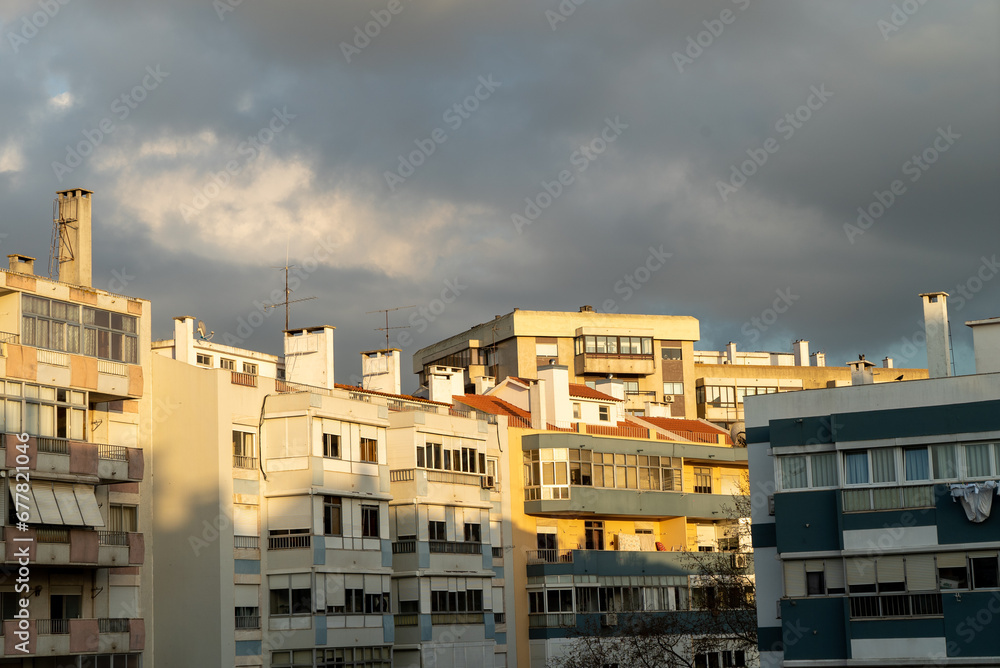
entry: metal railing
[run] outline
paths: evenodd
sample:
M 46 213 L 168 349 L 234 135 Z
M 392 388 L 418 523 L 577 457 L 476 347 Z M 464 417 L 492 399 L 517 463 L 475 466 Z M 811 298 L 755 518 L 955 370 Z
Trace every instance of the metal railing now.
M 234 549 L 259 549 L 259 536 L 248 536 L 236 535 L 234 538 Z
M 106 444 L 98 444 L 98 457 L 102 459 L 120 461 L 128 461 L 128 449 L 126 446 Z
M 465 554 L 482 554 L 482 544 L 470 542 L 444 541 L 433 540 L 429 541 L 430 553 Z
M 307 548 L 311 547 L 311 535 L 307 534 L 299 534 L 301 535 L 271 536 L 268 539 L 268 549 L 272 550 L 287 549 Z
M 439 408 L 445 408 L 445 407 L 432 404 L 427 404 L 399 399 L 389 398 L 387 401 L 388 410 L 394 412 L 416 412 L 439 413 Z
M 401 554 L 416 553 L 416 540 L 404 540 L 402 541 L 397 541 L 392 543 L 392 554 Z
M 112 546 L 128 546 L 128 532 L 120 531 L 98 531 L 98 539 L 99 545 Z
M 475 473 L 452 471 L 446 471 L 434 469 L 427 469 L 426 472 L 428 482 L 432 482 L 450 484 L 460 484 L 481 487 L 482 483 L 483 474 Z
M 237 616 L 235 619 L 235 627 L 237 630 L 244 629 L 260 629 L 260 615 L 255 616 Z
M 64 635 L 69 634 L 69 619 L 38 619 L 36 622 L 36 631 L 38 635 Z
M 69 444 L 68 440 L 48 437 L 36 437 L 36 443 L 37 451 L 41 452 L 59 454 L 69 454 Z
M 850 596 L 850 618 L 870 618 L 924 616 L 943 616 L 942 594 L 937 593 L 915 594 L 905 594 L 886 594 L 867 596 Z
M 241 455 L 233 455 L 233 467 L 240 469 L 258 469 L 258 459 L 257 457 Z
M 501 547 L 492 547 L 492 558 L 498 558 L 502 559 L 504 555 L 503 548 Z
M 4 332 L 0 332 L 0 343 L 12 343 L 17 344 L 19 341 L 19 335 L 15 333 Z
M 484 614 L 480 612 L 478 613 L 470 613 L 432 613 L 431 618 L 432 625 L 457 624 L 484 624 Z
M 536 550 L 527 550 L 527 564 L 544 564 L 567 563 L 573 563 L 573 551 L 569 549 L 540 549 Z
M 98 618 L 98 627 L 99 633 L 129 633 L 129 618 Z
M 600 435 L 617 436 L 648 439 L 651 431 L 643 427 L 629 426 L 609 426 L 586 424 L 586 433 L 592 435 Z
M 371 403 L 372 396 L 368 394 L 357 392 L 349 392 L 348 395 L 351 400 L 359 401 L 367 403 Z
M 414 613 L 406 613 L 404 614 L 398 614 L 394 615 L 394 623 L 395 627 L 409 627 L 418 625 L 418 614 Z
M 506 624 L 506 614 L 501 612 L 494 612 L 494 624 L 497 625 Z
M 257 380 L 258 376 L 255 374 L 244 373 L 244 372 L 231 371 L 231 383 L 237 385 L 249 387 L 257 387 Z
M 732 446 L 732 440 L 729 434 L 705 432 L 699 432 L 688 430 L 677 430 L 671 429 L 670 432 L 680 438 L 686 440 L 696 442 L 712 444 L 719 444 L 719 436 L 723 437 L 723 442 Z M 657 433 L 658 440 L 663 440 L 667 441 L 676 440 L 669 436 Z
M 36 541 L 39 543 L 70 543 L 69 529 L 56 528 L 38 528 L 36 531 Z

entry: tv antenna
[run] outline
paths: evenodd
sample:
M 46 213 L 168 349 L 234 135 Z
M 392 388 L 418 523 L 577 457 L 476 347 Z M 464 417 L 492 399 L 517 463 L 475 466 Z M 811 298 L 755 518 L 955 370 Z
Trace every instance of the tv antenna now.
M 314 299 L 317 298 L 313 296 L 292 300 L 289 299 L 292 293 L 288 286 L 288 275 L 290 267 L 295 269 L 296 265 L 290 265 L 288 259 L 288 248 L 286 243 L 286 264 L 282 267 L 273 267 L 280 270 L 284 270 L 285 276 L 285 286 L 284 291 L 285 297 L 284 301 L 279 302 L 272 304 L 265 304 L 263 308 L 276 308 L 284 304 L 285 310 L 285 331 L 289 330 L 289 320 L 290 304 Z
M 385 331 L 386 345 L 385 349 L 389 350 L 389 338 L 390 330 L 397 329 L 406 329 L 410 327 L 409 325 L 403 326 L 399 326 L 389 327 L 389 312 L 411 308 L 416 308 L 416 305 L 411 305 L 407 306 L 386 309 L 382 309 L 366 312 L 367 314 L 378 313 L 385 313 L 385 327 L 375 328 L 375 331 Z

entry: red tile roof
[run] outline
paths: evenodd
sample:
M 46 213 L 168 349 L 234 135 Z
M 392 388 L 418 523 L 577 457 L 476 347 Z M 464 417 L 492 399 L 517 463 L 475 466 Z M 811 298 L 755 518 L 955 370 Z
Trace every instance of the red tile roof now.
M 481 412 L 490 414 L 511 416 L 527 420 L 530 420 L 530 413 L 508 402 L 493 396 L 468 394 L 464 395 L 454 395 L 454 401 L 464 404 Z
M 654 417 L 641 417 L 641 419 L 663 429 L 670 431 L 689 431 L 716 434 L 730 434 L 727 430 L 707 424 L 699 420 L 676 418 Z
M 424 403 L 434 405 L 450 406 L 450 404 L 440 402 L 432 401 L 428 399 L 408 395 L 389 393 L 367 389 L 362 387 L 336 383 L 335 386 L 338 389 L 355 392 L 360 392 L 374 395 Z
M 593 399 L 607 401 L 623 401 L 623 399 L 619 399 L 607 394 L 591 388 L 588 385 L 569 383 L 569 392 L 570 396 L 589 399 Z

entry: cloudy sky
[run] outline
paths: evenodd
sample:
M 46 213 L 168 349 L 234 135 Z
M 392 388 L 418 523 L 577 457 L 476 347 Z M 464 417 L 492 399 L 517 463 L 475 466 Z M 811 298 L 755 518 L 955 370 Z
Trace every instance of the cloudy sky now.
M 292 327 L 333 323 L 337 328 L 338 381 L 360 372 L 357 352 L 384 345 L 378 309 L 416 305 L 391 314 L 391 324 L 413 327 L 392 332 L 391 343 L 404 348 L 406 369 L 414 350 L 512 309 L 575 310 L 582 304 L 620 312 L 693 315 L 701 319 L 701 348 L 718 349 L 731 340 L 744 349 L 788 350 L 792 339 L 807 338 L 837 366 L 863 352 L 870 360 L 892 355 L 899 365 L 924 366 L 919 292 L 949 291 L 958 373 L 973 372 L 967 321 L 1000 314 L 1000 5 L 993 0 L 820 2 L 747 0 L 672 2 L 373 0 L 363 2 L 219 0 L 123 3 L 112 0 L 5 0 L 0 6 L 0 245 L 48 263 L 52 198 L 59 188 L 82 187 L 94 190 L 94 286 L 152 299 L 155 338 L 168 338 L 173 315 L 195 314 L 222 338 L 268 352 L 280 352 L 281 309 L 254 315 L 282 284 L 286 251 L 301 273 L 294 298 L 317 297 L 292 307 Z

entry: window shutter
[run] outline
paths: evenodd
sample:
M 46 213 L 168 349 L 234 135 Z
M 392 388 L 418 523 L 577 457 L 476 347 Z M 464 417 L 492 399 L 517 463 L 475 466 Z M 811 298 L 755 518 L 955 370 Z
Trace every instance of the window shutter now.
M 904 565 L 902 557 L 880 557 L 877 561 L 876 567 L 877 573 L 877 578 L 879 583 L 896 583 L 904 581 Z
M 805 572 L 824 572 L 824 560 L 809 560 L 805 562 Z
M 847 583 L 851 585 L 875 584 L 875 578 L 874 559 L 868 558 L 851 558 L 846 560 L 845 564 L 846 568 Z
M 785 597 L 801 597 L 806 595 L 806 582 L 805 571 L 803 567 L 803 562 L 800 561 L 784 562 Z
M 344 575 L 340 574 L 326 574 L 325 584 L 326 592 L 326 605 L 331 607 L 345 605 L 345 594 Z
M 927 591 L 936 589 L 936 575 L 934 565 L 934 558 L 932 554 L 908 555 L 905 562 L 907 589 L 910 591 Z
M 967 565 L 965 552 L 952 552 L 950 553 L 941 553 L 937 555 L 937 564 L 938 568 L 951 568 L 966 567 Z
M 845 589 L 844 572 L 844 565 L 842 561 L 838 559 L 830 559 L 825 561 L 825 576 L 827 589 Z

